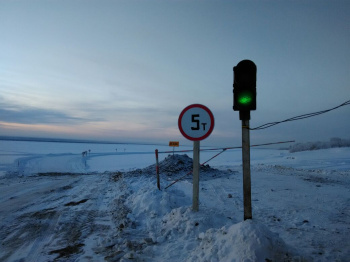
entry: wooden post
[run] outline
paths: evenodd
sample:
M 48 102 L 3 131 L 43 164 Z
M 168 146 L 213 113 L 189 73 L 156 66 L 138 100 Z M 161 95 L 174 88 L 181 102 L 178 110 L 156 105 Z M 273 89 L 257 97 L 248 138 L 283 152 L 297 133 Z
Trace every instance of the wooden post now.
M 157 182 L 157 186 L 160 191 L 160 182 L 159 169 L 158 154 L 158 149 L 155 150 L 156 160 L 156 168 Z
M 242 149 L 243 171 L 243 190 L 244 212 L 244 220 L 248 219 L 252 219 L 252 215 L 251 194 L 251 186 L 250 165 L 250 143 L 249 124 L 249 120 L 242 120 Z
M 200 166 L 199 162 L 200 162 L 199 156 L 200 148 L 200 141 L 194 141 L 193 148 L 193 211 L 197 212 L 199 209 L 199 172 Z

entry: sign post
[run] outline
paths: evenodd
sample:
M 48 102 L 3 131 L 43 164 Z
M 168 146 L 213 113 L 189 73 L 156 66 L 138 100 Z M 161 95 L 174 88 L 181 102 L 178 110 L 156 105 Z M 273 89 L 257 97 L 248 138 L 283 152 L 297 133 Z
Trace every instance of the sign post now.
M 175 147 L 179 147 L 179 141 L 169 141 L 169 146 L 172 147 L 173 147 L 173 155 L 174 157 L 174 153 Z
M 181 133 L 184 137 L 192 141 L 193 141 L 193 210 L 198 212 L 199 208 L 199 184 L 200 154 L 199 156 L 200 148 L 200 141 L 206 138 L 210 135 L 213 130 L 214 126 L 214 117 L 212 113 L 206 106 L 199 104 L 193 104 L 186 107 L 181 113 L 178 120 L 178 126 Z
M 194 211 L 198 211 L 199 209 L 199 183 L 200 163 L 200 154 L 199 156 L 200 148 L 200 141 L 194 141 L 193 144 L 193 203 L 192 208 Z

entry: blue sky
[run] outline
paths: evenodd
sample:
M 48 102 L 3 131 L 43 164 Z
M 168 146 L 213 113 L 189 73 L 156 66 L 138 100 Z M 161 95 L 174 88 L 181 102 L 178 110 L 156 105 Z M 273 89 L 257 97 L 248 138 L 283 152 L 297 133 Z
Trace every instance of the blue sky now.
M 7 135 L 108 140 L 124 142 L 149 142 L 166 143 L 171 140 L 178 140 L 182 143 L 191 143 L 181 136 L 177 126 L 177 119 L 183 108 L 194 103 L 200 103 L 211 109 L 215 118 L 214 132 L 202 143 L 210 145 L 239 145 L 241 137 L 239 114 L 232 110 L 232 67 L 244 59 L 251 59 L 257 66 L 257 110 L 251 113 L 251 127 L 333 107 L 350 99 L 350 1 L 344 1 L 127 1 L 38 1 L 0 1 L 0 135 Z M 265 130 L 251 132 L 251 143 L 261 143 L 282 140 L 312 141 L 327 140 L 332 137 L 349 138 L 350 124 L 350 105 L 317 117 L 278 125 Z

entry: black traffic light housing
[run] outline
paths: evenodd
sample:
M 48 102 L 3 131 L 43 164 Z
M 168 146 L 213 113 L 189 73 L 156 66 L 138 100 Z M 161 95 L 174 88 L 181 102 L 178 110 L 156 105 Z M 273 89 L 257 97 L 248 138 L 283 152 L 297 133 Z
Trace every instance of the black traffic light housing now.
M 233 90 L 234 96 L 233 111 L 240 111 L 240 120 L 250 120 L 250 110 L 256 110 L 256 80 L 257 68 L 254 62 L 250 60 L 242 60 L 233 68 L 234 76 Z

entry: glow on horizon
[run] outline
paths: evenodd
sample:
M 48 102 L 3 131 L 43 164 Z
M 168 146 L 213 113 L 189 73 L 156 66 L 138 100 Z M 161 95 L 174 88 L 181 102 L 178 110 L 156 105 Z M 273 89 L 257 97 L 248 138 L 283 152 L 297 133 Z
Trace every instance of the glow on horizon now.
M 171 128 L 155 128 L 151 129 L 146 125 L 142 125 L 138 123 L 132 123 L 128 122 L 120 123 L 93 123 L 73 126 L 65 125 L 60 125 L 30 124 L 10 123 L 4 122 L 0 122 L 0 128 L 7 131 L 8 136 L 39 137 L 60 138 L 91 139 L 111 141 L 117 141 L 125 139 L 125 140 L 130 142 L 134 140 L 142 143 L 142 139 L 137 138 L 137 134 L 143 131 L 143 137 L 147 140 L 162 142 L 170 135 L 174 137 L 178 137 L 178 131 Z
M 0 135 L 11 135 L 16 132 L 22 136 L 46 136 L 96 137 L 120 140 L 130 139 L 159 141 L 183 140 L 177 126 L 177 118 L 182 109 L 191 104 L 198 103 L 206 105 L 214 113 L 216 127 L 205 143 L 239 143 L 240 125 L 237 112 L 232 112 L 232 67 L 244 59 L 251 59 L 257 66 L 257 110 L 252 113 L 251 125 L 255 126 L 333 107 L 349 99 L 350 37 L 348 32 L 350 1 L 248 1 L 207 1 L 203 2 L 193 1 L 40 1 L 30 2 L 20 0 L 0 2 L 0 30 L 2 37 L 0 45 Z M 304 140 L 312 139 L 327 140 L 333 136 L 348 137 L 350 124 L 347 120 L 350 110 L 350 106 L 308 122 L 287 124 L 279 127 L 252 133 L 252 138 L 261 141 L 277 137 Z M 342 123 L 342 128 L 333 128 L 337 123 Z

